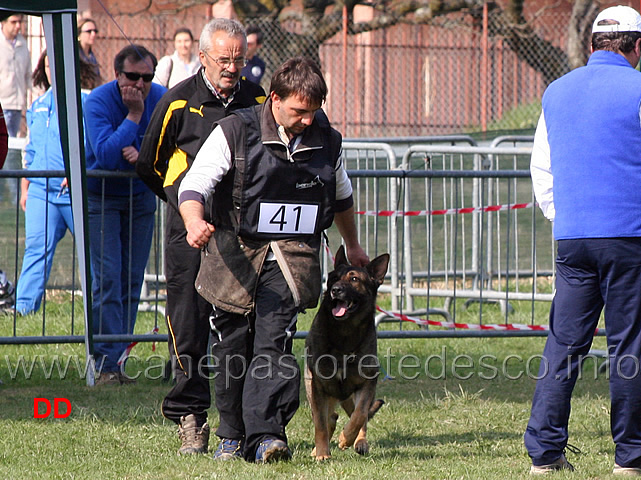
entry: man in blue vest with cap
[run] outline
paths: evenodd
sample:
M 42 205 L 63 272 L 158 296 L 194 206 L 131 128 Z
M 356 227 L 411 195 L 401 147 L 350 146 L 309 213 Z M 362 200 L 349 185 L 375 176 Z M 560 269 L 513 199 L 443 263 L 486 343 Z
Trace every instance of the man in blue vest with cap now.
M 609 356 L 611 404 L 611 431 L 615 445 L 614 475 L 641 475 L 641 376 L 639 366 L 641 352 L 641 73 L 635 69 L 641 57 L 641 15 L 627 5 L 604 9 L 593 22 L 592 53 L 586 66 L 576 69 L 550 84 L 543 96 L 542 111 L 536 131 L 531 161 L 531 171 L 535 195 L 545 216 L 552 221 L 557 247 L 555 295 L 549 317 L 550 329 L 543 356 L 524 442 L 532 461 L 531 474 L 544 474 L 560 470 L 574 470 L 563 453 L 567 445 L 571 395 L 580 371 L 582 359 L 588 354 L 600 316 L 604 310 Z

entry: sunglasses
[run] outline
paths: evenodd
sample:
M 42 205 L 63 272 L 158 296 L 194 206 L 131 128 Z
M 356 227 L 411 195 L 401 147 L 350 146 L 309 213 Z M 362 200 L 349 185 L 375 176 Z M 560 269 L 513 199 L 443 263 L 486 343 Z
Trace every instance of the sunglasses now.
M 134 72 L 127 72 L 123 71 L 119 73 L 121 73 L 126 76 L 126 78 L 130 80 L 131 81 L 137 81 L 141 78 L 142 78 L 144 82 L 148 83 L 152 81 L 154 77 L 154 73 L 142 74 Z

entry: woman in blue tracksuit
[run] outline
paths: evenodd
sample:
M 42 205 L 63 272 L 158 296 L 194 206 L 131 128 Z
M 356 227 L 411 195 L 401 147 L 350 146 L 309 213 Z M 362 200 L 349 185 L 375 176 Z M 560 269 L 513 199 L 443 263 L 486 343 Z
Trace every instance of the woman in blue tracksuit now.
M 18 314 L 25 315 L 39 309 L 47 281 L 49 277 L 56 246 L 68 229 L 73 235 L 73 223 L 70 199 L 66 178 L 52 177 L 22 178 L 20 204 L 25 213 L 25 251 L 22 264 L 22 269 L 17 286 L 15 307 Z M 30 170 L 65 170 L 54 96 L 50 81 L 49 64 L 45 49 L 41 55 L 32 77 L 34 86 L 46 89 L 45 93 L 34 101 L 27 111 L 26 117 L 29 134 L 29 140 L 24 153 L 23 168 Z M 95 80 L 92 70 L 81 61 L 81 86 L 91 88 Z M 83 103 L 88 92 L 83 89 L 82 96 Z

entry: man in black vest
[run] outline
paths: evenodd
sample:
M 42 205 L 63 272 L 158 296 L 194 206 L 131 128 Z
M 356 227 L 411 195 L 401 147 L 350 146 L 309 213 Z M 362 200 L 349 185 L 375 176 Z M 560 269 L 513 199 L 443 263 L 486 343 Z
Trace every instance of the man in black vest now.
M 155 109 L 143 141 L 136 166 L 137 173 L 156 195 L 168 203 L 166 229 L 166 269 L 167 293 L 166 316 L 169 333 L 169 347 L 176 383 L 163 401 L 162 411 L 165 416 L 178 424 L 181 441 L 180 454 L 207 453 L 209 430 L 207 422 L 207 411 L 211 403 L 207 366 L 207 353 L 211 305 L 196 292 L 194 284 L 200 264 L 200 253 L 187 244 L 184 224 L 178 211 L 178 186 L 192 163 L 200 146 L 210 133 L 213 123 L 236 110 L 264 102 L 265 94 L 262 88 L 250 82 L 240 79 L 240 72 L 245 62 L 246 43 L 245 30 L 239 22 L 226 19 L 214 19 L 203 27 L 199 44 L 202 68 L 194 75 L 175 86 L 164 95 Z
M 213 458 L 222 460 L 243 456 L 246 460 L 264 463 L 291 458 L 284 429 L 299 406 L 300 372 L 291 351 L 298 313 L 317 304 L 321 288 L 319 252 L 322 232 L 335 220 L 352 264 L 363 266 L 370 261 L 358 242 L 355 224 L 351 184 L 342 163 L 341 135 L 333 128 L 320 108 L 328 92 L 320 68 L 311 60 L 299 57 L 289 60 L 279 67 L 272 78 L 269 99 L 262 105 L 242 110 L 220 121 L 203 145 L 179 190 L 180 211 L 184 220 L 189 244 L 203 251 L 200 273 L 196 283 L 198 291 L 215 306 L 212 319 L 216 401 L 221 421 L 216 433 L 222 440 Z M 204 220 L 208 197 L 213 197 L 210 222 Z

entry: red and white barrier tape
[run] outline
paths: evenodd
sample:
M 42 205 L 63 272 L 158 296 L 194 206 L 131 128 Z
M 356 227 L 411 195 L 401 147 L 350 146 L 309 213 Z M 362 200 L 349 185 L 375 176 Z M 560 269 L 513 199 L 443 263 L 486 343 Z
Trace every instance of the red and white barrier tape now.
M 135 341 L 130 343 L 125 350 L 121 355 L 117 363 L 118 365 L 122 365 L 126 361 L 132 350 L 139 342 Z M 158 333 L 159 329 L 158 327 L 154 327 L 151 331 L 145 333 L 146 335 Z M 155 351 L 155 341 L 152 344 L 152 351 Z
M 429 216 L 440 215 L 467 214 L 477 212 L 491 212 L 531 208 L 536 205 L 533 201 L 528 203 L 504 205 L 498 205 L 483 207 L 470 207 L 454 209 L 433 210 L 405 211 L 398 211 L 384 210 L 378 211 L 374 210 L 364 211 L 360 211 L 354 212 L 358 215 L 373 216 L 384 216 L 388 217 L 395 216 Z
M 451 322 L 442 322 L 433 320 L 425 319 L 389 312 L 377 305 L 376 309 L 380 312 L 392 317 L 398 318 L 404 321 L 408 321 L 419 325 L 428 326 L 437 326 L 447 328 L 478 330 L 522 331 L 546 331 L 550 328 L 546 325 L 509 324 L 474 324 Z
M 376 310 L 390 317 L 397 318 L 404 321 L 408 321 L 423 326 L 435 326 L 453 329 L 486 330 L 509 331 L 545 331 L 549 330 L 549 325 L 509 324 L 473 324 L 453 322 L 445 322 L 419 318 L 390 312 L 383 309 L 377 305 Z M 334 257 L 326 242 L 324 242 L 326 252 L 332 264 L 334 263 Z M 533 202 L 526 204 L 518 204 L 510 206 L 510 208 L 527 208 L 533 206 Z M 494 209 L 489 211 L 496 211 L 500 208 L 488 207 Z

